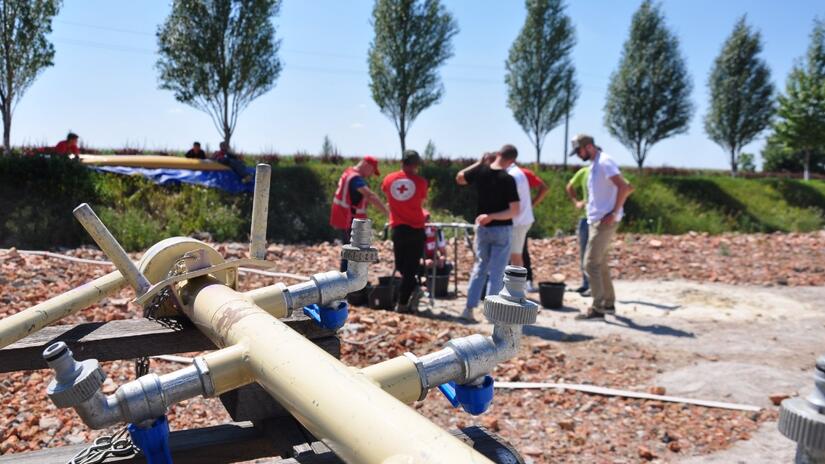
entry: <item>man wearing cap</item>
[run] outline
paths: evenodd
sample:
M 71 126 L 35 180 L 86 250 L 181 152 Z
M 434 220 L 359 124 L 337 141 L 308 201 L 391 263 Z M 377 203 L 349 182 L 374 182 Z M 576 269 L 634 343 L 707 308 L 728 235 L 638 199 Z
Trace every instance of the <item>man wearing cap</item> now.
M 426 219 L 423 204 L 427 197 L 428 183 L 424 178 L 418 175 L 421 159 L 415 150 L 405 150 L 402 157 L 402 169 L 387 175 L 380 186 L 388 200 L 390 224 L 392 236 L 395 267 L 401 274 L 402 278 L 397 308 L 397 312 L 413 312 L 417 310 L 419 292 L 417 276 L 425 245 L 425 225 Z
M 576 319 L 604 319 L 604 314 L 615 314 L 615 296 L 607 261 L 609 249 L 623 214 L 623 205 L 634 189 L 623 177 L 615 161 L 594 144 L 593 136 L 579 134 L 572 141 L 572 150 L 569 156 L 577 155 L 584 161 L 591 161 L 590 172 L 587 181 L 588 200 L 587 205 L 587 220 L 589 228 L 589 238 L 585 252 L 585 271 L 589 280 L 593 299 L 592 306 L 584 313 L 578 315 Z
M 389 210 L 375 193 L 370 190 L 365 179 L 374 176 L 380 175 L 378 168 L 378 161 L 375 157 L 367 155 L 357 165 L 346 169 L 339 180 L 332 204 L 330 216 L 330 225 L 339 232 L 340 236 L 345 244 L 349 243 L 350 239 L 352 221 L 356 218 L 365 219 L 367 204 L 372 204 L 385 214 L 389 214 Z M 347 268 L 346 260 L 341 260 L 340 268 L 343 273 Z
M 503 286 L 504 270 L 510 256 L 510 248 L 513 218 L 519 214 L 520 203 L 515 181 L 506 170 L 516 161 L 517 151 L 514 145 L 503 145 L 491 164 L 485 164 L 484 158 L 462 170 L 456 175 L 456 182 L 460 185 L 474 185 L 478 192 L 475 245 L 476 260 L 472 271 L 467 294 L 467 302 L 461 318 L 470 321 L 474 321 L 473 310 L 480 300 L 483 284 L 487 281 L 487 295 L 497 295 Z

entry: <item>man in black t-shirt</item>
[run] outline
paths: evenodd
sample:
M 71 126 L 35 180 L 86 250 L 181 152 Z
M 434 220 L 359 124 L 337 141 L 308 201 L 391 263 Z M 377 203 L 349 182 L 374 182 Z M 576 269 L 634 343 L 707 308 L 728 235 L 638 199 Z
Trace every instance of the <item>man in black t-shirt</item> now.
M 185 155 L 186 158 L 201 159 L 206 159 L 206 153 L 201 149 L 201 145 L 198 141 L 194 142 L 192 147 Z
M 518 215 L 520 209 L 519 198 L 514 179 L 507 173 L 507 168 L 514 163 L 517 157 L 517 151 L 514 145 L 504 145 L 490 165 L 485 161 L 486 155 L 482 159 L 458 173 L 456 180 L 459 185 L 475 185 L 478 195 L 475 242 L 476 259 L 470 279 L 466 306 L 461 318 L 474 322 L 473 310 L 480 300 L 483 284 L 487 282 L 487 295 L 497 295 L 503 286 L 504 271 L 509 258 L 512 223 L 512 218 Z

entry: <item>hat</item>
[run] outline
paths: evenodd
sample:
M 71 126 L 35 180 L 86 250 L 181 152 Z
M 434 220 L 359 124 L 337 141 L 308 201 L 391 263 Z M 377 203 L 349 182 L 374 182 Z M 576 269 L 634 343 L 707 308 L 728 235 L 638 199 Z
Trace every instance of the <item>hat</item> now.
M 378 160 L 374 156 L 368 155 L 363 158 L 364 162 L 371 165 L 374 169 L 376 175 L 380 175 L 380 172 L 378 166 Z
M 421 158 L 417 151 L 413 150 L 404 150 L 402 157 L 402 164 L 407 165 L 417 165 L 421 163 Z
M 568 156 L 571 157 L 577 154 L 579 148 L 595 142 L 592 136 L 584 134 L 578 134 L 572 139 L 571 144 L 572 149 Z

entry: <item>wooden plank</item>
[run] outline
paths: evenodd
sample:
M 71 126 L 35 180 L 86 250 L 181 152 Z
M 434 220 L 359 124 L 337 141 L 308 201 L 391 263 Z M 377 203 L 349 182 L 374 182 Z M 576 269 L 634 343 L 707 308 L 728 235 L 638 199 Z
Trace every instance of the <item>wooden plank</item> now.
M 291 416 L 267 421 L 259 426 L 255 426 L 250 422 L 230 423 L 217 426 L 170 432 L 170 445 L 174 464 L 200 464 L 205 463 L 224 464 L 275 456 L 289 456 L 293 448 L 306 440 L 306 433 Z M 49 464 L 61 462 L 67 462 L 79 452 L 88 447 L 89 443 L 77 445 L 46 449 L 37 451 L 0 456 L 0 464 Z M 143 456 L 134 456 L 130 458 L 110 459 L 105 462 L 116 462 L 120 464 L 135 463 L 145 463 Z
M 42 357 L 43 350 L 49 345 L 57 341 L 63 341 L 68 344 L 77 359 L 97 358 L 100 362 L 165 354 L 211 350 L 216 349 L 212 342 L 191 325 L 187 318 L 182 317 L 163 322 L 144 318 L 46 327 L 15 343 L 0 350 L 0 373 L 23 370 L 43 369 L 47 367 Z M 298 332 L 311 339 L 333 336 L 334 332 L 319 327 L 302 313 L 281 320 Z

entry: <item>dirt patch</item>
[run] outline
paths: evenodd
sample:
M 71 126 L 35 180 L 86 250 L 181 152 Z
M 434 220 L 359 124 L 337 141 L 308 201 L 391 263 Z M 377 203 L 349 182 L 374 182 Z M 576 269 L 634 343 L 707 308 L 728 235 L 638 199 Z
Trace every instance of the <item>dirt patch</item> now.
M 621 236 L 611 262 L 624 280 L 617 281 L 617 315 L 604 322 L 579 322 L 572 318 L 590 302 L 574 293 L 565 294 L 565 306 L 559 311 L 542 310 L 537 325 L 525 328 L 526 339 L 520 356 L 500 366 L 493 375 L 500 380 L 584 383 L 640 391 L 660 386 L 669 394 L 765 406 L 761 415 L 560 391 L 499 390 L 491 412 L 476 418 L 452 409 L 435 391 L 415 408 L 441 425 L 451 427 L 480 423 L 494 430 L 515 444 L 531 462 L 636 462 L 650 458 L 669 463 L 692 456 L 724 462 L 747 455 L 747 462 L 779 462 L 795 445 L 775 432 L 776 407 L 765 404 L 769 394 L 805 392 L 811 383 L 809 376 L 816 356 L 825 351 L 821 334 L 825 324 L 825 288 L 802 285 L 825 283 L 824 233 L 804 234 L 708 237 L 701 236 L 659 237 L 661 244 L 651 250 L 649 236 Z M 438 301 L 434 312 L 444 316 L 440 319 L 356 309 L 344 331 L 343 359 L 350 365 L 364 366 L 410 351 L 421 354 L 441 348 L 449 338 L 492 330 L 487 323 L 464 327 L 449 317 L 459 314 L 464 300 Z M 87 429 L 71 411 L 57 410 L 45 396 L 46 371 L 0 375 L 0 443 L 6 453 L 86 441 L 99 435 Z M 110 271 L 105 268 L 31 256 L 0 254 L 0 317 L 5 317 Z M 338 267 L 338 248 L 326 243 L 307 247 L 270 245 L 269 259 L 290 264 L 279 270 L 306 274 Z M 538 279 L 563 270 L 571 283 L 578 274 L 576 241 L 567 238 L 531 242 Z M 173 430 L 223 423 L 229 418 L 216 400 L 195 399 L 176 406 L 169 415 Z M 139 317 L 141 311 L 130 303 L 132 291 L 126 290 L 61 322 L 70 323 Z M 115 362 L 104 365 L 113 381 L 108 389 L 134 378 L 132 362 Z M 391 271 L 391 249 L 388 243 L 380 243 L 382 261 L 371 270 L 372 280 Z M 270 277 L 246 276 L 241 281 L 246 289 L 275 283 Z M 68 251 L 77 257 L 103 259 L 98 251 L 83 249 Z M 471 254 L 462 246 L 459 259 L 465 280 Z M 153 361 L 152 370 L 163 373 L 180 367 L 172 364 Z M 232 244 L 220 246 L 229 256 L 241 256 L 244 248 Z M 726 239 L 728 255 L 719 255 L 717 240 Z M 746 266 L 748 256 L 759 266 Z M 652 275 L 660 280 L 638 280 Z M 702 283 L 705 279 L 729 283 Z M 775 276 L 784 276 L 786 287 Z

